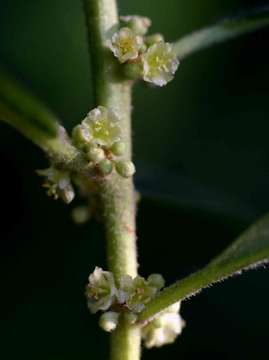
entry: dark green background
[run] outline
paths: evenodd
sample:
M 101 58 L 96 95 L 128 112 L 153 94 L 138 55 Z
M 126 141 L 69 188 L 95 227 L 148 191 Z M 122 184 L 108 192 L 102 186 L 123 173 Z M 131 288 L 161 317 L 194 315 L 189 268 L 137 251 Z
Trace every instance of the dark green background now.
M 163 89 L 153 89 L 139 83 L 134 89 L 134 157 L 138 169 L 136 180 L 138 189 L 144 194 L 138 216 L 138 243 L 141 273 L 162 272 L 169 283 L 199 268 L 224 247 L 249 224 L 269 210 L 269 167 L 268 120 L 269 108 L 268 31 L 261 31 L 235 41 L 198 54 L 182 63 L 173 82 Z M 108 358 L 107 335 L 96 327 L 96 318 L 88 314 L 83 293 L 87 277 L 96 265 L 106 267 L 102 226 L 91 223 L 83 227 L 76 227 L 70 220 L 71 205 L 67 207 L 46 197 L 33 170 L 48 166 L 42 153 L 33 145 L 7 126 L 0 123 L 1 199 L 0 258 L 1 290 L 0 357 L 4 359 L 103 359 Z M 81 120 L 93 104 L 85 28 L 81 2 L 77 0 L 0 0 L 0 60 L 50 106 L 69 129 Z M 186 328 L 176 344 L 157 350 L 145 351 L 144 359 L 196 359 L 200 357 L 219 359 L 255 359 L 268 356 L 269 310 L 269 271 L 261 269 L 235 278 L 204 292 L 182 306 L 182 313 L 187 322 Z M 212 22 L 243 7 L 257 5 L 257 1 L 235 0 L 151 0 L 120 0 L 119 5 L 122 14 L 140 14 L 150 16 L 153 22 L 152 30 L 162 32 L 168 40 L 175 40 L 181 35 Z

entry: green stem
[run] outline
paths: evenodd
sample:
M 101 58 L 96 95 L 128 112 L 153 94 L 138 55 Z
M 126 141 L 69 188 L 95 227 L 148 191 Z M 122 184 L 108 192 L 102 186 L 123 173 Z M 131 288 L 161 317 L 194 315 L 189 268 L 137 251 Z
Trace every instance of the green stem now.
M 118 18 L 116 0 L 84 0 L 84 4 L 89 37 L 96 105 L 101 105 L 113 110 L 120 120 L 125 144 L 127 148 L 126 153 L 126 159 L 131 159 L 131 82 L 123 79 L 119 71 L 119 66 L 112 54 L 107 48 L 107 41 L 112 32 L 118 28 Z M 136 232 L 135 225 L 136 202 L 134 187 L 132 179 L 124 179 L 114 173 L 103 181 L 100 187 L 100 191 L 104 213 L 107 243 L 107 254 L 109 270 L 113 272 L 117 282 L 122 275 L 126 274 L 137 276 Z M 122 318 L 117 329 L 111 336 L 111 360 L 138 360 L 140 356 L 140 331 L 138 327 L 127 325 Z

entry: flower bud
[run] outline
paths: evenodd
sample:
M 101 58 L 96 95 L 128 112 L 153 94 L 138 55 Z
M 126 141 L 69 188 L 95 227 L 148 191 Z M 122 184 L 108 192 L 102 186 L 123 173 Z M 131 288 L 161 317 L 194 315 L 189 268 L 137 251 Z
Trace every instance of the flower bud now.
M 128 63 L 124 64 L 123 68 L 123 72 L 126 77 L 131 80 L 134 80 L 141 79 L 143 74 L 143 69 L 141 61 L 136 63 Z
M 98 169 L 101 174 L 101 175 L 106 176 L 108 175 L 112 172 L 113 168 L 113 164 L 110 160 L 106 159 L 104 159 L 98 163 L 97 166 Z
M 101 160 L 105 159 L 105 153 L 103 149 L 97 146 L 90 146 L 87 152 L 87 158 L 91 161 L 95 163 L 99 163 Z
M 59 190 L 59 195 L 62 200 L 67 204 L 71 203 L 75 196 L 75 193 L 73 188 L 71 184 L 70 184 L 64 188 Z
M 81 146 L 79 145 L 84 145 L 90 142 L 91 140 L 91 136 L 89 130 L 85 125 L 81 124 L 74 127 L 72 133 L 72 137 L 76 145 Z
M 89 208 L 86 206 L 78 206 L 73 209 L 71 215 L 72 219 L 75 223 L 80 225 L 85 223 L 89 220 L 90 216 Z
M 153 286 L 157 288 L 158 289 L 160 289 L 164 287 L 165 283 L 165 281 L 162 275 L 158 274 L 151 274 L 148 278 L 147 280 L 150 286 Z
M 115 166 L 116 170 L 120 176 L 125 177 L 123 178 L 128 178 L 134 175 L 135 171 L 135 167 L 133 163 L 131 161 L 127 161 L 123 160 L 124 161 L 120 161 L 116 162 Z
M 114 143 L 110 149 L 112 153 L 116 156 L 120 156 L 124 154 L 125 150 L 126 147 L 124 142 L 120 141 L 118 141 Z
M 127 27 L 134 31 L 137 35 L 141 35 L 142 36 L 146 34 L 148 30 L 151 25 L 151 21 L 149 18 L 135 15 L 133 16 L 121 16 L 120 19 L 125 23 Z
M 125 312 L 125 319 L 127 323 L 132 325 L 133 324 L 137 321 L 138 317 L 135 313 L 131 312 L 127 312 L 126 314 Z
M 110 311 L 108 311 L 101 315 L 100 319 L 99 320 L 99 325 L 104 331 L 109 332 L 110 332 L 116 329 L 117 325 L 118 325 L 119 315 L 118 313 Z
M 158 33 L 150 35 L 145 38 L 145 43 L 149 46 L 150 46 L 156 43 L 163 42 L 164 42 L 164 36 L 162 34 Z

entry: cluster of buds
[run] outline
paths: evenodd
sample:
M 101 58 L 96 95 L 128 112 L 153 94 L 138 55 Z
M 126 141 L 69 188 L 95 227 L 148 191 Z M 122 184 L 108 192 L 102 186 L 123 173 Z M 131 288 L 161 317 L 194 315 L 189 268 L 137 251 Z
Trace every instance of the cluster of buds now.
M 45 177 L 45 181 L 43 185 L 47 190 L 47 194 L 55 199 L 55 200 L 59 198 L 63 200 L 67 205 L 74 199 L 75 193 L 71 181 L 69 172 L 63 171 L 52 166 L 48 168 L 43 170 L 37 170 L 38 175 Z
M 180 307 L 180 302 L 177 302 L 163 311 L 159 314 L 148 324 L 142 328 L 142 336 L 144 343 L 145 347 L 149 348 L 156 347 L 160 347 L 164 345 L 173 343 L 177 337 L 182 331 L 185 326 L 185 322 L 182 318 L 179 313 Z
M 99 106 L 89 112 L 89 113 L 83 121 L 73 129 L 72 136 L 75 145 L 83 151 L 89 161 L 89 165 L 95 170 L 97 174 L 104 176 L 108 175 L 115 169 L 119 175 L 126 178 L 131 177 L 135 171 L 134 163 L 123 158 L 125 151 L 125 144 L 122 140 L 122 135 L 120 123 L 114 112 L 102 106 Z
M 125 26 L 113 34 L 112 38 L 109 40 L 108 45 L 111 50 L 120 63 L 126 63 L 125 71 L 128 76 L 135 78 L 143 78 L 144 81 L 151 83 L 157 86 L 163 86 L 173 79 L 173 77 L 179 65 L 179 61 L 173 51 L 173 48 L 171 44 L 166 42 L 161 34 L 154 34 L 149 36 L 145 36 L 151 24 L 150 19 L 138 16 L 127 16 L 121 18 Z
M 140 276 L 133 278 L 131 276 L 127 275 L 122 276 L 117 287 L 116 285 L 113 274 L 98 267 L 96 267 L 93 273 L 89 277 L 89 282 L 86 288 L 86 295 L 89 309 L 92 313 L 96 313 L 98 311 L 106 311 L 101 317 L 99 323 L 102 328 L 106 331 L 111 331 L 115 329 L 117 325 L 120 312 L 125 314 L 125 315 L 131 323 L 135 322 L 137 318 L 137 314 L 143 310 L 145 306 L 160 290 L 164 285 L 164 280 L 162 276 L 158 274 L 153 274 L 148 277 L 147 280 Z

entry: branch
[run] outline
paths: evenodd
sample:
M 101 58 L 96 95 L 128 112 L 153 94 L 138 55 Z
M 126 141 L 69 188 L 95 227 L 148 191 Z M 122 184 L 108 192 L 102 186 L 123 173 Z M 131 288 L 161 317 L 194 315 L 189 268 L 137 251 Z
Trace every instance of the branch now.
M 238 16 L 225 19 L 214 25 L 194 32 L 183 37 L 174 43 L 174 50 L 178 57 L 178 58 L 182 60 L 199 51 L 245 34 L 249 33 L 267 26 L 269 25 L 269 6 L 263 6 L 244 13 Z

